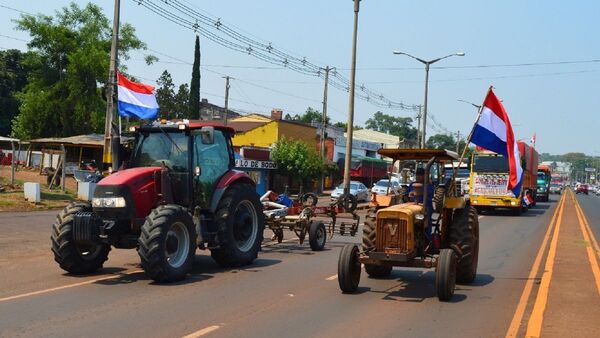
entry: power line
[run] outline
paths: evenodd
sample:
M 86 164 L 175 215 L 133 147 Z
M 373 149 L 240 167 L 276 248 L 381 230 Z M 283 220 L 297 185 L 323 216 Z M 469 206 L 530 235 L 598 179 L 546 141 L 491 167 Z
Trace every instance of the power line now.
M 156 0 L 133 0 L 133 1 L 160 16 L 180 26 L 193 31 L 222 46 L 235 51 L 245 53 L 265 62 L 311 76 L 325 77 L 320 69 L 323 68 L 311 62 L 306 58 L 292 55 L 268 43 L 256 40 L 240 33 L 223 22 L 220 18 L 216 19 L 206 15 L 177 0 L 167 0 L 163 3 Z M 361 85 L 356 96 L 376 106 L 392 109 L 415 110 L 416 106 L 390 100 L 382 94 L 373 91 Z M 331 85 L 335 88 L 346 91 L 350 81 L 339 73 L 335 72 L 332 77 Z

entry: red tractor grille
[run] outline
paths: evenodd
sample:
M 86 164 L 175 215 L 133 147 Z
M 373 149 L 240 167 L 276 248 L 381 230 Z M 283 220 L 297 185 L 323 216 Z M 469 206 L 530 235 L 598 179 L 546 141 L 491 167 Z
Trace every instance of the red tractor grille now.
M 407 242 L 407 220 L 389 219 L 380 219 L 377 223 L 377 228 L 376 247 L 378 252 L 395 253 L 400 253 L 407 252 L 408 243 Z

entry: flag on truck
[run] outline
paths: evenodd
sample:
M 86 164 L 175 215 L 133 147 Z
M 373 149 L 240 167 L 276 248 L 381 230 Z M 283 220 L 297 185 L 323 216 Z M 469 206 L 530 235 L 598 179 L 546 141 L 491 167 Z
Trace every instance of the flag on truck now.
M 533 147 L 535 148 L 536 138 L 536 134 L 535 131 L 530 141 Z
M 128 79 L 123 75 L 117 71 L 118 81 L 118 111 L 121 116 L 138 118 L 143 119 L 152 119 L 156 118 L 159 110 L 153 86 L 134 82 Z
M 507 114 L 501 102 L 495 95 L 491 87 L 487 94 L 472 132 L 470 142 L 476 145 L 502 155 L 508 159 L 509 169 L 509 178 L 507 188 L 513 192 L 515 196 L 519 196 L 521 188 L 523 170 L 521 166 L 520 156 L 517 142 L 515 139 L 511 124 Z

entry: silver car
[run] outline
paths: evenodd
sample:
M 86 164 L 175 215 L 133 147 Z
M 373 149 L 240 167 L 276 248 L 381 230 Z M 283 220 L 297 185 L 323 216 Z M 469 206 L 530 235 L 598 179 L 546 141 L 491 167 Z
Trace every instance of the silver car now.
M 358 181 L 350 181 L 350 194 L 354 195 L 358 201 L 368 201 L 369 197 L 369 192 L 367 187 L 362 183 Z M 344 187 L 343 183 L 338 186 L 334 190 L 331 195 L 331 198 L 335 200 L 344 193 Z
M 382 179 L 375 183 L 372 188 L 371 191 L 379 195 L 394 194 L 398 193 L 398 192 L 400 188 L 400 184 L 396 181 L 392 180 L 392 181 L 386 179 Z

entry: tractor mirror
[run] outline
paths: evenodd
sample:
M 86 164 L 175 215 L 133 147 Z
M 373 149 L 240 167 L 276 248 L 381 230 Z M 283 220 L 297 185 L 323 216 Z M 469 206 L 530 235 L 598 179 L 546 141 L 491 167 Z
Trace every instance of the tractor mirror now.
M 205 126 L 200 129 L 200 131 L 201 139 L 203 144 L 213 144 L 214 142 L 214 127 L 210 126 Z

